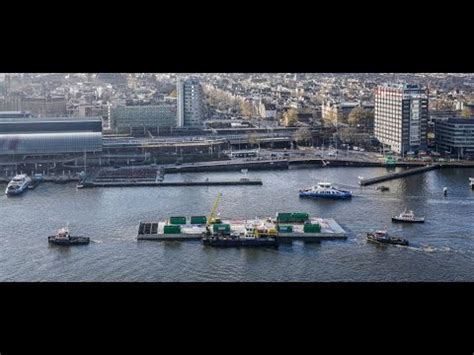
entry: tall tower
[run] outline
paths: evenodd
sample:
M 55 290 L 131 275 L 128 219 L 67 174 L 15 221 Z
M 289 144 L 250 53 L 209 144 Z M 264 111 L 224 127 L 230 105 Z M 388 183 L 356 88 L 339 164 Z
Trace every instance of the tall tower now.
M 197 127 L 201 126 L 203 117 L 202 106 L 203 93 L 201 85 L 198 80 L 191 79 L 183 80 L 180 77 L 177 81 L 177 127 Z
M 375 97 L 375 137 L 382 143 L 390 146 L 391 150 L 397 153 L 402 154 L 411 150 L 415 150 L 426 149 L 427 143 L 428 99 L 428 94 L 426 89 L 414 84 L 388 84 L 377 87 Z

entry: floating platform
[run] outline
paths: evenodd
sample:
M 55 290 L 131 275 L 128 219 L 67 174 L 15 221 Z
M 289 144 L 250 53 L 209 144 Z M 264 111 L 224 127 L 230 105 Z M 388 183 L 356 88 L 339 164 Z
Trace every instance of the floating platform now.
M 347 239 L 346 231 L 333 219 L 317 218 L 311 218 L 310 223 L 319 223 L 322 232 L 316 233 L 305 233 L 303 223 L 284 223 L 292 226 L 292 232 L 278 233 L 274 236 L 279 242 L 286 243 L 290 243 L 296 241 L 313 242 L 318 243 L 324 240 L 328 240 Z M 201 240 L 206 230 L 205 225 L 198 225 L 184 224 L 180 225 L 180 233 L 174 234 L 164 234 L 164 227 L 168 222 L 140 222 L 137 236 L 137 240 L 174 241 Z M 252 220 L 222 220 L 222 224 L 230 224 L 231 233 L 245 234 L 246 226 L 251 225 L 264 224 L 277 227 L 275 221 L 268 219 Z
M 262 185 L 263 183 L 261 179 L 242 179 L 240 180 L 216 181 L 201 181 L 177 182 L 175 181 L 171 182 L 149 181 L 132 181 L 128 180 L 122 181 L 108 181 L 92 182 L 84 183 L 82 187 L 84 188 L 105 187 L 135 187 L 139 186 L 156 187 L 183 186 L 219 186 L 242 185 Z

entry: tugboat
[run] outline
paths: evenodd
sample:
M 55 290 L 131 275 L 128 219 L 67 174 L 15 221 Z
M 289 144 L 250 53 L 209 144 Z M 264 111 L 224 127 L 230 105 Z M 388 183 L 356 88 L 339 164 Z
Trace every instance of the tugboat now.
M 391 244 L 408 246 L 409 244 L 408 240 L 404 238 L 399 237 L 395 237 L 389 236 L 387 231 L 386 231 L 378 230 L 380 231 L 371 232 L 367 233 L 367 240 L 371 242 L 382 244 Z
M 5 194 L 10 196 L 14 195 L 18 195 L 22 193 L 27 190 L 32 181 L 30 177 L 29 177 L 25 174 L 19 174 L 21 175 L 16 175 L 9 183 L 5 191 Z
M 317 186 L 314 186 L 308 189 L 300 190 L 298 195 L 301 197 L 317 198 L 334 199 L 349 199 L 352 197 L 352 193 L 353 192 L 339 189 L 326 182 L 319 182 Z
M 91 238 L 79 236 L 71 236 L 69 232 L 69 228 L 68 227 L 64 227 L 64 228 L 59 229 L 55 236 L 48 236 L 48 242 L 53 244 L 66 246 L 75 245 L 80 245 L 89 244 Z
M 392 217 L 392 222 L 415 223 L 424 223 L 425 219 L 424 217 L 416 217 L 413 212 L 413 211 L 409 210 L 411 211 L 405 211 L 400 214 L 400 215 Z

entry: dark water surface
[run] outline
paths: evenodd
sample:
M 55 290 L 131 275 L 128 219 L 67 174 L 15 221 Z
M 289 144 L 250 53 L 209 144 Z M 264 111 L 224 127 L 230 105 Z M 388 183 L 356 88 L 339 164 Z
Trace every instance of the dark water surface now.
M 45 184 L 18 197 L 0 196 L 0 281 L 474 281 L 474 193 L 469 189 L 468 178 L 474 175 L 474 169 L 445 169 L 383 183 L 391 188 L 387 194 L 376 191 L 374 186 L 362 188 L 357 187 L 358 176 L 371 177 L 386 173 L 385 168 L 326 168 L 307 170 L 249 172 L 248 176 L 262 178 L 264 186 L 130 188 L 76 189 L 74 184 L 61 185 Z M 161 220 L 173 215 L 208 215 L 218 191 L 224 192 L 219 209 L 222 217 L 246 218 L 274 216 L 279 211 L 305 211 L 314 216 L 335 218 L 349 233 L 348 241 L 326 241 L 318 245 L 298 243 L 282 246 L 278 249 L 215 249 L 202 246 L 200 242 L 171 242 L 135 241 L 139 220 Z M 320 180 L 350 185 L 355 195 L 351 201 L 320 201 L 300 199 L 297 194 L 298 189 L 315 184 Z M 91 245 L 68 248 L 47 245 L 47 237 L 69 222 L 72 234 L 92 237 Z M 365 242 L 365 231 L 385 227 L 395 235 L 402 235 L 410 240 L 410 247 L 378 246 Z M 401 212 L 406 207 L 427 218 L 426 223 L 417 225 L 397 225 L 391 223 L 390 217 Z M 200 173 L 167 176 L 167 179 L 184 179 L 191 180 L 240 178 L 240 173 Z M 446 198 L 441 192 L 445 185 L 450 191 Z

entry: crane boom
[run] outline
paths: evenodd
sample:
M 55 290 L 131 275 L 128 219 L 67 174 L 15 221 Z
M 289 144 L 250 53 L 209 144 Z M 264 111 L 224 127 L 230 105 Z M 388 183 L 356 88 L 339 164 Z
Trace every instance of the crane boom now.
M 214 222 L 218 205 L 220 201 L 222 195 L 223 194 L 219 192 L 217 197 L 215 201 L 209 216 L 207 220 L 207 224 L 206 225 L 207 227 Z

